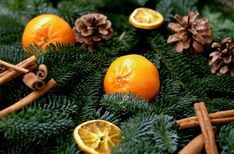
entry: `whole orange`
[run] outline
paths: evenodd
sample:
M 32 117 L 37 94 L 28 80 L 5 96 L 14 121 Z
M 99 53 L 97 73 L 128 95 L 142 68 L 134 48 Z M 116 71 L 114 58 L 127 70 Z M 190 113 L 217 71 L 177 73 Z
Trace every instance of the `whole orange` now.
M 134 54 L 130 54 L 132 55 L 128 55 L 120 57 L 113 61 L 108 69 L 104 79 L 104 87 L 105 93 L 128 93 L 130 92 L 135 94 L 149 101 L 153 99 L 160 89 L 160 83 L 159 74 L 157 69 L 153 63 L 143 56 Z
M 72 28 L 70 26 L 65 20 L 58 16 L 53 14 L 43 14 L 36 17 L 29 21 L 29 22 L 26 26 L 24 32 L 23 31 L 22 41 L 23 49 L 31 44 L 36 44 L 40 46 L 44 49 L 48 45 L 51 43 L 55 44 L 56 42 L 69 43 L 73 44 L 75 43 L 75 39 Z

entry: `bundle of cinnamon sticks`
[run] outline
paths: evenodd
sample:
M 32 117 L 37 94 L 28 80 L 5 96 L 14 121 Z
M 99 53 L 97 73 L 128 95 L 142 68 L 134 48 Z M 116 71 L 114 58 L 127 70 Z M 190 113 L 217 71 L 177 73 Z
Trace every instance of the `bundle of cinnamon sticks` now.
M 179 153 L 180 154 L 199 154 L 202 152 L 204 145 L 207 154 L 218 154 L 218 152 L 215 140 L 215 127 L 212 126 L 212 124 L 219 124 L 227 122 L 231 122 L 234 121 L 234 110 L 230 110 L 224 111 L 208 114 L 204 101 L 199 103 L 195 103 L 194 105 L 194 109 L 196 114 L 196 116 L 191 117 L 175 121 L 179 129 L 192 128 L 200 126 L 201 130 L 202 133 L 196 137 L 185 146 Z
M 44 64 L 41 64 L 37 73 L 35 75 L 33 72 L 29 72 L 38 65 L 36 63 L 37 59 L 35 56 L 32 56 L 16 65 L 11 64 L 7 62 L 0 60 L 0 85 L 6 84 L 6 83 L 15 78 L 23 74 L 24 74 L 23 79 L 24 84 L 34 91 L 32 91 L 32 92 L 25 97 L 14 104 L 0 111 L 0 119 L 5 116 L 15 111 L 17 111 L 32 103 L 32 102 L 36 100 L 46 93 L 52 88 L 56 85 L 56 81 L 54 79 L 50 79 L 46 84 L 44 80 L 47 78 L 48 73 L 47 68 Z
M 37 59 L 36 56 L 32 56 L 21 62 L 16 65 L 11 64 L 7 62 L 0 60 L 0 64 L 2 67 L 3 68 L 0 74 L 0 85 L 2 85 L 21 75 L 27 73 L 37 66 L 36 63 Z

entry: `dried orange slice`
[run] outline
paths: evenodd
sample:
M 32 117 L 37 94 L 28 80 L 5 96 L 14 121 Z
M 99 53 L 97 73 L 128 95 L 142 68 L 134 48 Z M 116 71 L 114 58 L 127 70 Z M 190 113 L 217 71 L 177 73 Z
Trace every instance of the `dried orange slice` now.
M 120 129 L 115 125 L 114 124 L 104 120 L 91 120 L 78 125 L 74 130 L 74 137 L 75 141 L 79 147 L 81 149 L 85 152 L 89 154 L 109 154 L 111 153 L 111 149 L 120 142 Z
M 152 9 L 146 8 L 138 8 L 134 10 L 129 17 L 129 21 L 134 27 L 144 29 L 153 29 L 158 27 L 163 23 L 164 19 L 162 15 L 158 12 Z

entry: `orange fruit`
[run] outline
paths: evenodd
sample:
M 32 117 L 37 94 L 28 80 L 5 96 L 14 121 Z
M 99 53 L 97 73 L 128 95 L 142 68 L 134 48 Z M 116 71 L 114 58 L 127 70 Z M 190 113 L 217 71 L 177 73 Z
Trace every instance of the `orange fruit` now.
M 152 9 L 146 8 L 141 7 L 136 9 L 131 13 L 129 17 L 129 21 L 134 27 L 144 29 L 153 29 L 158 27 L 163 23 L 164 19 L 162 15 L 158 12 Z
M 75 43 L 75 36 L 74 36 L 72 28 L 70 26 L 65 20 L 58 16 L 53 14 L 43 14 L 36 17 L 29 21 L 24 30 L 22 38 L 22 41 L 23 49 L 31 44 L 36 44 L 45 49 L 47 45 L 51 43 L 55 44 L 57 42 L 67 43 L 71 43 L 71 44 Z
M 91 154 L 110 154 L 112 148 L 120 142 L 120 129 L 115 125 L 114 124 L 104 120 L 90 120 L 79 125 L 75 128 L 73 134 L 75 141 L 80 148 L 81 149 L 85 152 Z
M 117 58 L 116 60 L 112 62 L 106 73 L 104 80 L 104 89 L 106 93 L 128 93 L 130 92 L 135 94 L 149 101 L 153 99 L 155 95 L 159 92 L 160 86 L 159 74 L 157 69 L 153 63 L 141 55 L 131 54 L 132 55 L 128 55 Z

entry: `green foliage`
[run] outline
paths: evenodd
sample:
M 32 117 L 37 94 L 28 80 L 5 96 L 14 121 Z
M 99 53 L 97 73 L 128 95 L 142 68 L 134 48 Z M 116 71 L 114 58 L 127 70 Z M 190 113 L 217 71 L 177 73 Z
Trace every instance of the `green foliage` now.
M 68 118 L 66 114 L 62 114 L 58 112 L 56 113 L 51 111 L 45 110 L 27 110 L 27 111 L 26 115 L 25 112 L 21 112 L 17 114 L 13 114 L 3 119 L 0 124 L 0 131 L 4 133 L 4 137 L 11 139 L 30 138 L 45 138 L 45 136 L 49 138 L 53 136 L 60 135 L 65 131 L 63 130 L 69 130 L 69 129 L 73 124 L 73 123 L 70 118 Z
M 176 52 L 172 44 L 167 44 L 166 39 L 171 33 L 167 27 L 168 22 L 172 22 L 174 14 L 185 15 L 192 11 L 198 11 L 202 17 L 208 17 L 213 27 L 214 41 L 219 41 L 226 37 L 230 37 L 234 40 L 233 20 L 231 14 L 216 11 L 216 6 L 195 0 L 159 0 L 155 1 L 145 0 L 53 0 L 37 0 L 33 1 L 27 0 L 1 0 L 0 5 L 0 59 L 16 64 L 25 59 L 29 56 L 29 51 L 38 57 L 37 64 L 46 64 L 49 74 L 48 78 L 54 78 L 58 84 L 46 94 L 22 110 L 4 117 L 0 122 L 0 153 L 13 154 L 19 154 L 23 153 L 34 154 L 50 153 L 55 154 L 65 153 L 78 154 L 84 153 L 77 146 L 73 139 L 73 131 L 75 127 L 85 121 L 93 119 L 105 119 L 115 124 L 121 128 L 121 143 L 115 147 L 111 153 L 122 154 L 149 154 L 156 153 L 161 154 L 178 153 L 189 141 L 200 133 L 200 129 L 178 130 L 175 125 L 175 120 L 194 115 L 193 103 L 201 101 L 205 102 L 209 113 L 224 110 L 234 109 L 234 78 L 228 74 L 221 76 L 212 75 L 208 63 L 208 51 L 202 55 L 192 55 Z M 50 46 L 45 50 L 36 45 L 32 45 L 25 50 L 22 47 L 21 40 L 24 27 L 31 18 L 42 13 L 55 13 L 62 17 L 73 27 L 78 17 L 91 12 L 97 12 L 106 15 L 112 23 L 113 37 L 110 41 L 103 41 L 96 45 L 92 52 L 88 52 L 86 47 L 80 44 L 71 45 L 59 43 Z M 160 76 L 160 91 L 150 103 L 132 94 L 104 94 L 103 81 L 106 72 L 112 61 L 125 54 L 140 54 L 152 61 L 158 69 Z M 128 20 L 130 14 L 136 7 L 149 7 L 162 13 L 165 19 L 164 23 L 159 29 L 151 30 L 144 30 L 133 27 Z M 30 93 L 31 89 L 24 85 L 21 76 L 0 87 L 0 110 L 13 104 Z M 233 123 L 218 125 L 217 140 L 219 153 L 233 153 Z
M 58 4 L 58 9 L 59 15 L 65 19 L 71 26 L 73 26 L 75 25 L 75 21 L 83 15 L 89 13 L 94 12 L 96 11 L 94 7 L 89 5 L 88 6 L 88 1 L 82 0 L 75 0 L 77 1 L 71 0 L 67 0 L 69 1 L 63 1 Z
M 7 45 L 20 40 L 21 39 L 21 35 L 23 30 L 23 25 L 21 21 L 17 20 L 17 17 L 14 16 L 14 14 L 8 14 L 0 13 L 0 45 Z
M 179 15 L 184 16 L 188 14 L 189 12 L 193 12 L 198 10 L 196 6 L 196 5 L 198 2 L 198 0 L 173 0 L 173 3 L 174 13 Z
M 171 130 L 170 130 L 173 126 L 174 125 L 173 118 L 165 115 L 159 115 L 148 113 L 144 114 L 140 114 L 132 118 L 122 124 L 121 127 L 122 137 L 123 135 L 122 141 L 113 151 L 113 153 L 154 153 L 155 151 L 159 153 L 174 153 L 177 148 L 177 144 L 176 142 L 178 137 L 175 131 Z
M 212 29 L 214 36 L 215 41 L 219 41 L 225 38 L 225 37 L 229 37 L 233 39 L 231 40 L 234 40 L 234 31 L 233 27 L 234 21 L 232 16 L 225 15 L 220 12 L 217 12 L 214 7 L 213 9 L 211 6 L 211 8 L 206 5 L 204 8 L 201 12 L 202 16 L 206 17 L 208 18 L 210 23 L 211 23 L 213 27 Z
M 234 141 L 233 143 L 234 137 L 234 123 L 230 123 L 230 124 L 225 125 L 221 127 L 220 132 L 218 136 L 219 144 L 221 148 L 222 146 L 222 149 L 221 154 L 225 154 L 232 153 L 234 152 Z
M 121 115 L 122 114 L 137 114 L 141 112 L 148 112 L 152 111 L 152 109 L 146 100 L 142 100 L 133 94 L 127 94 L 129 95 L 123 94 L 117 94 L 119 93 L 115 94 L 104 95 L 103 99 L 101 100 L 101 104 L 103 105 L 110 110 L 119 111 Z
M 157 4 L 156 9 L 156 10 L 162 14 L 165 20 L 165 21 L 170 22 L 172 17 L 174 16 L 172 15 L 173 7 L 172 8 L 173 1 L 171 0 L 162 0 Z

